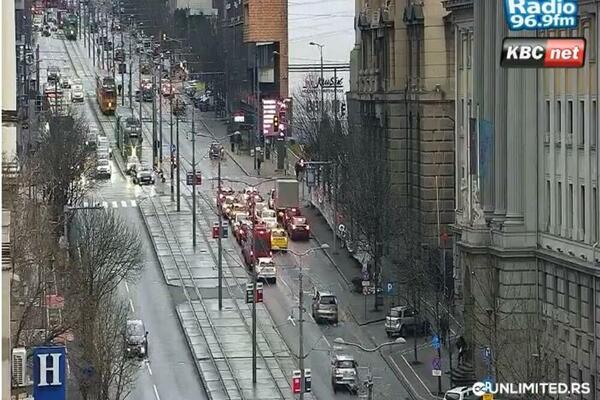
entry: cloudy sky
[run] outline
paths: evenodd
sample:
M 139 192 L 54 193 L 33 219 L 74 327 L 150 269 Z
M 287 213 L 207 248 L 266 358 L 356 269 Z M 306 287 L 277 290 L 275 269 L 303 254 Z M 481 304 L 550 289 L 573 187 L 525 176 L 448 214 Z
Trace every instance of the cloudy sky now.
M 313 41 L 324 45 L 323 53 L 324 63 L 349 63 L 350 53 L 354 44 L 354 0 L 289 0 L 288 12 L 289 46 L 289 64 L 320 63 L 319 47 L 310 46 L 309 42 Z M 290 72 L 290 93 L 304 81 L 303 73 Z M 348 73 L 337 73 L 344 77 L 345 91 L 349 90 L 348 83 Z M 327 71 L 324 78 L 328 78 Z

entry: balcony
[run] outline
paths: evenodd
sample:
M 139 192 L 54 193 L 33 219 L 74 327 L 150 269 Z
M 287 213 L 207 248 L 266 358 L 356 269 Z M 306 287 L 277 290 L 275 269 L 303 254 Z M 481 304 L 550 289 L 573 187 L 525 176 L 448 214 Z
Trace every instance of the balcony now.
M 382 91 L 380 76 L 378 68 L 370 68 L 368 69 L 359 70 L 358 75 L 358 93 L 374 93 Z

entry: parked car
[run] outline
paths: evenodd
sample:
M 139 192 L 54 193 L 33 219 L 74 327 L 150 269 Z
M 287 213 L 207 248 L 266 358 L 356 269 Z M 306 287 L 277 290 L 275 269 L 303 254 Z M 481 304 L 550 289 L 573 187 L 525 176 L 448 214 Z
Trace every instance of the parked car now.
M 49 66 L 47 70 L 47 82 L 50 84 L 59 84 L 60 82 L 61 75 L 61 71 L 59 67 L 57 66 Z
M 331 382 L 334 393 L 337 393 L 338 388 L 343 387 L 347 388 L 350 392 L 356 392 L 358 388 L 358 364 L 353 356 L 344 354 L 345 355 L 337 354 L 332 357 L 331 366 Z
M 242 213 L 238 213 L 235 218 L 232 229 L 235 237 L 239 244 L 242 240 L 241 236 L 239 236 L 244 234 L 243 230 L 244 226 L 248 226 L 252 224 L 252 222 L 247 215 L 245 215 Z
M 312 300 L 312 315 L 316 323 L 318 324 L 325 320 L 330 321 L 334 323 L 338 323 L 338 303 L 337 298 L 334 294 L 327 292 L 323 292 L 316 290 Z
M 446 400 L 473 400 L 480 399 L 480 397 L 475 395 L 472 390 L 472 386 L 467 386 L 463 387 L 456 387 L 451 389 L 446 392 L 443 399 Z
M 415 328 L 418 333 L 427 334 L 430 329 L 430 325 L 428 321 L 420 316 L 414 308 L 408 306 L 403 305 L 390 308 L 386 317 L 386 320 L 384 325 L 386 333 L 388 337 L 403 336 L 408 332 L 415 332 Z
M 143 358 L 148 356 L 148 342 L 147 338 L 148 334 L 142 321 L 140 320 L 128 320 L 126 328 L 126 355 L 129 357 L 138 357 Z

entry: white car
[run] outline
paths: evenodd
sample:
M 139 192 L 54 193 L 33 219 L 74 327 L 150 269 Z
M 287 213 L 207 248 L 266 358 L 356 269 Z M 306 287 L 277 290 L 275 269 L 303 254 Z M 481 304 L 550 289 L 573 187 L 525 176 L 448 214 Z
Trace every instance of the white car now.
M 271 257 L 266 257 L 262 258 L 258 258 L 255 266 L 255 270 L 257 274 L 257 280 L 264 280 L 272 283 L 276 283 L 277 277 L 277 269 L 275 263 Z
M 259 220 L 266 225 L 268 229 L 272 229 L 276 227 L 277 227 L 278 222 L 277 221 L 277 216 L 275 211 L 267 208 L 263 208 L 259 213 Z
M 96 178 L 105 178 L 110 179 L 111 175 L 111 168 L 110 163 L 108 159 L 101 158 L 97 160 L 96 174 Z
M 71 86 L 71 92 L 72 102 L 82 102 L 84 101 L 84 97 L 83 86 L 80 80 L 78 80 L 73 82 Z
M 456 387 L 447 391 L 444 396 L 443 400 L 470 400 L 479 399 L 480 397 L 475 395 L 473 391 L 473 386 L 463 387 Z

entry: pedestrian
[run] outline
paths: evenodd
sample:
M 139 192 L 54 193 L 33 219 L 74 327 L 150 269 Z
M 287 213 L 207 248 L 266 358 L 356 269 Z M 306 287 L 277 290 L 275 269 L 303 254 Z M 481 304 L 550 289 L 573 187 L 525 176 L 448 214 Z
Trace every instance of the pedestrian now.
M 118 85 L 118 95 L 121 96 L 122 92 L 122 85 L 120 82 Z
M 259 176 L 260 174 L 261 165 L 262 161 L 260 156 L 257 156 L 257 161 L 256 159 L 257 165 L 257 172 Z
M 466 343 L 465 339 L 461 336 L 456 340 L 456 345 L 458 349 L 459 354 L 458 355 L 458 363 L 460 364 L 464 361 L 464 357 L 466 349 Z

